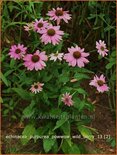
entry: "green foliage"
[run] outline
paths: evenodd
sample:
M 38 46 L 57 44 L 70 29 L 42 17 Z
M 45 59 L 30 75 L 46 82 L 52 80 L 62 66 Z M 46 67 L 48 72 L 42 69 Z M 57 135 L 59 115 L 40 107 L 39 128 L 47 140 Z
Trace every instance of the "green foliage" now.
M 112 137 L 106 140 L 108 144 L 109 143 L 111 146 L 111 147 L 115 148 L 116 146 L 116 139 Z
M 109 60 L 109 62 L 106 66 L 106 69 L 112 69 L 114 65 L 115 67 L 116 63 L 116 52 L 117 51 L 113 50 L 108 60 Z
M 83 126 L 84 125 L 80 126 L 78 124 L 78 129 L 82 136 L 87 139 L 91 141 L 94 141 L 94 137 L 90 129 Z
M 0 77 L 5 84 L 7 86 L 8 86 L 8 82 L 6 78 L 3 74 L 4 73 L 0 73 Z
M 55 130 L 63 125 L 68 119 L 68 114 L 65 112 L 61 114 L 61 116 L 60 121 L 59 119 L 56 123 L 56 127 L 55 125 L 54 129 Z
M 107 76 L 110 77 L 109 82 L 110 92 L 108 94 L 108 98 L 110 98 L 112 97 L 112 101 L 109 99 L 109 104 L 111 111 L 115 113 L 115 107 L 116 103 L 115 98 L 116 94 L 115 89 L 116 85 L 115 80 L 116 82 L 116 52 L 115 47 L 112 51 L 112 52 L 109 56 L 108 60 L 108 64 L 106 66 L 107 71 L 106 72 Z
M 62 145 L 62 149 L 64 153 L 73 154 L 80 154 L 81 153 L 79 148 L 76 144 L 72 144 L 70 147 L 68 143 L 66 140 L 64 140 Z
M 32 100 L 30 105 L 27 106 L 23 111 L 23 112 L 24 117 L 30 117 L 34 114 L 35 108 L 34 110 L 35 102 L 36 101 Z
M 31 98 L 30 93 L 27 91 L 21 88 L 12 88 L 14 92 L 15 91 L 22 99 L 26 100 L 30 100 Z
M 47 139 L 43 139 L 43 146 L 46 153 L 48 153 L 52 148 L 55 143 L 56 139 L 49 138 Z
M 22 133 L 22 136 L 25 137 L 21 139 L 22 144 L 25 145 L 28 143 L 31 138 L 31 136 L 33 136 L 35 132 L 35 127 L 31 124 L 29 125 L 27 125 L 24 129 Z

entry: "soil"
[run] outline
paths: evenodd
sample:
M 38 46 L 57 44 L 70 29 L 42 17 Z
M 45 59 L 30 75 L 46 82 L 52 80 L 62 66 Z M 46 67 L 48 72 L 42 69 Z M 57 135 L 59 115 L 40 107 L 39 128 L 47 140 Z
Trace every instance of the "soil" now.
M 97 132 L 94 136 L 95 138 L 94 142 L 86 141 L 85 143 L 85 147 L 87 151 L 91 154 L 95 154 L 99 153 L 99 154 L 103 153 L 108 154 L 115 154 L 115 148 L 113 148 L 105 141 L 109 138 L 107 137 L 115 137 L 115 132 L 116 134 L 115 127 L 115 121 L 111 112 L 109 108 L 108 99 L 108 98 L 107 94 L 100 94 L 95 92 L 97 91 L 93 88 L 89 88 L 88 81 L 86 81 L 86 82 L 83 86 L 89 93 L 89 99 L 93 105 L 94 103 L 95 105 L 95 110 L 93 113 L 95 117 L 92 122 L 90 127 L 97 129 L 98 133 L 97 135 Z M 32 146 L 31 142 L 30 144 L 26 146 L 21 146 L 17 139 L 6 139 L 5 136 L 8 135 L 21 135 L 22 130 L 24 127 L 24 125 L 23 124 L 16 121 L 17 122 L 9 122 L 9 120 L 7 119 L 3 119 L 2 122 L 2 142 L 3 140 L 2 149 L 2 153 L 7 154 L 11 152 L 11 151 L 15 153 L 36 153 L 36 150 L 38 154 L 43 146 L 36 144 Z
M 94 115 L 95 113 L 95 118 L 93 120 L 91 124 L 91 127 L 96 128 L 98 132 L 99 133 L 94 135 L 95 139 L 94 143 L 88 141 L 88 144 L 87 142 L 86 147 L 89 151 L 89 153 L 99 153 L 114 154 L 116 153 L 116 149 L 111 147 L 106 141 L 109 137 L 114 138 L 116 137 L 116 124 L 115 119 L 113 115 L 110 110 L 109 105 L 108 98 L 107 94 L 101 94 L 97 92 L 96 92 L 95 88 L 90 88 L 88 84 L 90 82 L 86 81 L 85 85 L 82 86 L 88 91 L 89 95 L 89 102 L 90 100 L 92 104 L 95 104 L 95 110 Z

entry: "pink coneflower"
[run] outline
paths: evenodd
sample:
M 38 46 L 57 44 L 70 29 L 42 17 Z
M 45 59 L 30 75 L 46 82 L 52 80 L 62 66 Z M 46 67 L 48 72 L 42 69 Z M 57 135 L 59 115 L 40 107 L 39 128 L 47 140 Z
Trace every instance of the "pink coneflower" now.
M 64 54 L 62 53 L 58 53 L 58 51 L 55 53 L 50 54 L 49 58 L 50 56 L 50 60 L 53 60 L 54 62 L 58 60 L 57 59 L 61 61 L 62 61 L 62 58 Z
M 30 23 L 28 23 L 24 26 L 24 30 L 27 31 L 34 30 L 34 24 L 33 26 L 34 22 Z
M 65 61 L 69 63 L 69 65 L 75 67 L 73 66 L 77 66 L 81 68 L 81 67 L 85 67 L 83 66 L 89 62 L 85 57 L 89 56 L 89 53 L 85 53 L 84 50 L 84 48 L 82 49 L 79 47 L 78 46 L 74 47 L 73 46 L 70 48 L 68 48 L 69 53 L 65 54 L 64 57 L 65 60 L 67 60 Z
M 45 54 L 45 52 L 41 52 L 38 50 L 33 54 L 27 54 L 24 58 L 24 62 L 25 60 L 24 65 L 26 68 L 27 66 L 27 70 L 31 70 L 35 69 L 36 71 L 44 69 L 46 65 L 44 61 L 47 61 L 48 58 L 47 57 Z
M 103 74 L 99 77 L 97 75 L 93 77 L 95 78 L 92 80 L 91 81 L 89 84 L 90 85 L 96 87 L 99 93 L 100 91 L 102 93 L 109 90 L 109 88 L 106 83 L 105 80 L 105 78 Z
M 9 54 L 11 58 L 14 58 L 15 60 L 18 59 L 22 59 L 23 57 L 26 53 L 27 47 L 23 47 L 25 46 L 23 44 L 19 44 L 17 45 L 13 45 L 11 46 Z
M 36 19 L 35 23 L 34 21 L 34 26 L 35 32 L 36 30 L 39 34 L 40 32 L 40 31 L 48 26 L 50 24 L 48 22 L 43 20 L 43 18 L 42 18 L 39 20 Z
M 32 84 L 30 89 L 32 93 L 36 93 L 35 94 L 40 92 L 41 90 L 42 92 L 42 86 L 45 84 L 38 82 L 36 83 L 33 84 L 33 86 Z
M 108 51 L 106 47 L 106 45 L 104 41 L 100 40 L 99 41 L 98 43 L 96 40 L 96 47 L 98 51 L 97 52 L 103 57 L 106 55 L 108 55 L 107 51 L 108 53 Z
M 69 14 L 69 11 L 63 11 L 63 9 L 58 7 L 59 8 L 55 9 L 54 8 L 50 11 L 48 11 L 47 15 L 50 16 L 50 20 L 52 20 L 57 21 L 57 25 L 59 25 L 61 20 L 64 20 L 67 24 L 69 19 L 70 21 L 71 17 L 71 14 Z
M 41 32 L 42 36 L 41 37 L 41 41 L 45 43 L 45 44 L 50 43 L 52 43 L 54 45 L 59 44 L 59 43 L 62 39 L 62 35 L 64 35 L 64 32 L 60 30 L 60 26 L 54 26 L 50 25 L 46 28 L 48 29 L 43 29 Z
M 65 93 L 64 95 L 63 93 L 62 100 L 63 101 L 65 105 L 70 106 L 74 105 L 73 104 L 72 96 L 68 93 Z

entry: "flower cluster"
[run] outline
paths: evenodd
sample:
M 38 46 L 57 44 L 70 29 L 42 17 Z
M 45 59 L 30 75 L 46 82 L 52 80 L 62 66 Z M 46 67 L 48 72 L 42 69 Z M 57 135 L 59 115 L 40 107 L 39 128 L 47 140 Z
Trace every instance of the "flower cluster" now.
M 63 60 L 67 62 L 69 66 L 82 68 L 83 67 L 90 61 L 88 59 L 89 53 L 84 51 L 86 49 L 79 47 L 77 44 L 74 48 L 73 46 L 69 48 L 67 52 L 61 53 L 58 50 L 56 53 L 52 53 L 48 55 L 47 56 L 46 51 L 41 50 L 43 51 L 36 50 L 33 54 L 29 54 L 28 52 L 28 48 L 26 47 L 22 44 L 17 44 L 19 45 L 12 45 L 9 52 L 10 57 L 16 59 L 14 60 L 19 59 L 23 60 L 23 63 L 26 68 L 31 71 L 34 70 L 36 71 L 44 69 L 46 67 L 46 63 L 45 62 L 49 60 L 51 61 L 53 60 L 54 62 L 58 60 L 61 61 Z M 71 16 L 68 11 L 64 11 L 63 9 L 58 7 L 59 8 L 55 9 L 54 8 L 50 11 L 48 11 L 47 15 L 49 16 L 49 20 L 45 20 L 42 18 L 38 20 L 36 19 L 34 22 L 28 23 L 24 26 L 24 30 L 30 32 L 28 31 L 33 31 L 37 33 L 40 37 L 41 42 L 45 44 L 45 45 L 49 43 L 53 45 L 56 45 L 60 43 L 65 32 L 61 30 L 60 24 L 62 20 L 67 23 L 71 18 Z M 102 93 L 109 90 L 109 88 L 106 83 L 104 75 L 102 74 L 99 78 L 96 74 L 89 84 L 89 85 L 93 86 L 97 88 L 97 91 Z M 105 42 L 101 40 L 98 41 L 100 42 L 96 41 L 96 48 L 98 53 L 103 57 L 107 55 L 108 53 Z M 42 91 L 44 83 L 37 82 L 34 82 L 30 89 L 31 92 L 36 94 Z M 62 102 L 64 102 L 64 104 L 68 106 L 72 106 L 73 104 L 72 95 L 69 94 L 71 93 L 64 93 L 62 97 Z M 53 25 L 51 22 L 52 20 L 57 22 L 57 25 Z
M 54 45 L 59 44 L 59 43 L 62 39 L 62 37 L 64 34 L 64 32 L 60 30 L 60 26 L 59 25 L 62 19 L 63 20 L 64 20 L 67 24 L 69 19 L 70 21 L 71 17 L 71 16 L 68 11 L 64 11 L 63 9 L 58 7 L 57 9 L 52 8 L 54 9 L 50 11 L 49 10 L 47 14 L 50 18 L 49 17 L 49 21 L 45 20 L 42 18 L 38 20 L 36 18 L 35 22 L 30 23 L 25 25 L 24 27 L 25 31 L 28 31 L 33 30 L 40 34 L 41 35 L 41 39 L 42 43 L 46 44 L 51 43 Z M 51 25 L 53 24 L 49 22 L 52 20 L 57 21 L 57 26 Z

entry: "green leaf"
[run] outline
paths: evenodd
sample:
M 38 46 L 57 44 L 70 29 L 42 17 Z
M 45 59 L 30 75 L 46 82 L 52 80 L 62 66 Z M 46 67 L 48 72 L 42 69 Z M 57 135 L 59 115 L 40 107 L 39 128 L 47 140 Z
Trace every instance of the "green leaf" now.
M 23 111 L 24 116 L 29 117 L 31 117 L 34 113 L 34 108 L 33 108 L 35 104 L 34 100 L 32 100 L 30 105 L 26 107 Z
M 60 127 L 68 120 L 68 116 L 66 112 L 63 112 L 61 115 L 61 119 L 56 122 L 56 125 L 54 129 L 52 130 L 55 130 Z
M 71 122 L 67 121 L 61 126 L 61 128 L 65 135 L 70 135 L 70 123 Z
M 44 132 L 44 128 L 42 127 L 38 128 L 35 130 L 34 136 L 36 136 L 36 138 L 34 138 L 34 142 L 36 143 L 36 142 L 39 138 L 39 136 L 43 136 Z
M 93 110 L 92 104 L 88 102 L 85 100 L 81 100 L 77 97 L 76 97 L 73 99 L 74 103 L 75 104 L 73 104 L 75 108 L 76 108 L 80 111 L 82 111 L 84 108 L 90 110 L 90 109 Z
M 22 99 L 27 100 L 31 100 L 31 97 L 29 92 L 21 88 L 12 88 Z
M 89 7 L 93 7 L 97 5 L 97 2 L 95 1 L 89 1 L 88 4 Z
M 47 75 L 46 72 L 44 77 L 43 75 L 43 81 L 46 82 L 50 81 L 52 79 L 52 75 Z
M 65 83 L 69 81 L 69 75 L 66 74 L 66 75 L 63 74 L 59 76 L 59 81 Z
M 89 79 L 91 78 L 87 75 L 82 73 L 76 73 L 74 76 L 75 79 L 80 80 L 85 79 Z
M 7 70 L 9 71 L 5 72 L 4 76 L 6 77 L 10 75 L 14 70 Z
M 111 76 L 110 80 L 115 81 L 116 81 L 116 73 L 114 72 Z
M 43 98 L 46 103 L 48 103 L 48 97 L 47 93 L 43 91 L 42 94 Z
M 47 139 L 43 139 L 43 147 L 46 153 L 50 151 L 52 148 L 56 140 L 56 139 L 49 138 Z
M 114 148 L 116 145 L 116 140 L 114 138 L 111 143 L 111 146 Z
M 84 89 L 80 88 L 78 88 L 77 91 L 79 94 L 87 95 L 87 93 Z
M 35 127 L 31 124 L 29 125 L 27 125 L 24 129 L 22 135 L 23 136 L 25 136 L 25 138 L 22 138 L 21 141 L 23 145 L 26 145 L 30 139 L 32 135 L 33 136 L 35 132 Z
M 6 86 L 10 85 L 8 84 L 8 80 L 6 78 L 3 74 L 4 73 L 0 72 L 0 77 Z
M 73 144 L 71 141 L 71 139 L 64 139 L 62 144 L 62 148 L 61 146 L 63 152 L 65 153 L 63 154 L 69 154 L 70 150 L 69 148 L 71 148 Z
M 13 59 L 12 58 L 10 62 L 10 66 L 11 70 L 13 68 L 15 68 L 15 62 L 17 62 Z
M 61 112 L 61 109 L 56 108 L 52 108 L 49 113 L 51 115 L 55 115 L 60 116 Z
M 116 57 L 116 51 L 117 50 L 113 51 L 111 55 L 112 57 Z
M 78 124 L 78 129 L 82 136 L 87 139 L 91 141 L 94 141 L 94 136 L 92 134 L 91 130 L 87 128 L 82 125 L 80 127 Z
M 113 148 L 116 146 L 116 139 L 112 137 L 111 137 L 107 139 L 106 138 L 106 142 L 110 144 Z
M 116 65 L 116 62 L 111 62 L 106 65 L 106 69 L 111 69 L 112 68 L 115 63 Z
M 69 154 L 80 154 L 80 150 L 78 146 L 75 144 L 72 145 L 72 146 L 68 148 Z
M 79 111 L 83 110 L 83 109 L 85 106 L 85 101 L 84 100 L 80 102 L 79 107 L 78 106 Z
M 85 68 L 77 68 L 79 67 L 72 68 L 74 67 L 70 68 L 70 70 L 75 72 L 76 74 L 76 72 L 79 73 L 95 73 Z
M 61 90 L 61 93 L 64 93 L 69 92 L 74 88 L 70 87 L 65 86 L 65 88 L 64 86 Z
M 66 140 L 64 139 L 62 144 L 62 148 L 61 146 L 63 152 L 65 153 L 63 154 L 68 154 L 69 153 L 68 150 L 69 146 Z
M 76 98 L 73 98 L 74 103 L 73 106 L 78 109 L 79 109 L 79 104 L 80 106 L 81 101 L 78 97 L 74 97 Z
M 57 140 L 56 140 L 52 148 L 53 154 L 57 154 L 58 150 L 58 145 Z
M 41 127 L 35 130 L 35 135 L 43 136 L 42 135 L 44 134 L 44 130 L 43 127 Z
M 5 116 L 9 113 L 9 109 L 5 109 L 3 112 L 3 113 Z

